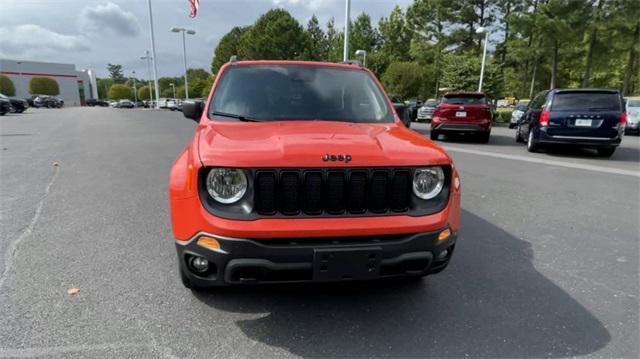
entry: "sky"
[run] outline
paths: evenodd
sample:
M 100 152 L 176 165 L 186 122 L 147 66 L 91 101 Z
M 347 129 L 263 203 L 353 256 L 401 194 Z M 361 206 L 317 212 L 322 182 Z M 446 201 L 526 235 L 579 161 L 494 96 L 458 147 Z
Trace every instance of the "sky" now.
M 75 64 L 77 69 L 94 69 L 99 77 L 108 77 L 107 63 L 122 64 L 126 76 L 131 76 L 134 70 L 137 78 L 147 78 L 147 63 L 139 58 L 151 47 L 147 0 L 0 0 L 0 58 Z M 331 17 L 335 17 L 336 27 L 344 27 L 344 0 L 200 0 L 200 9 L 196 18 L 189 18 L 190 6 L 188 0 L 151 0 L 153 14 L 158 76 L 180 76 L 184 71 L 181 34 L 169 32 L 171 26 L 185 27 L 197 31 L 194 36 L 187 35 L 187 59 L 189 68 L 204 68 L 209 71 L 214 49 L 220 38 L 233 27 L 250 25 L 262 14 L 270 9 L 279 7 L 288 10 L 304 27 L 314 13 L 324 25 Z M 351 0 L 352 19 L 365 10 L 376 25 L 381 16 L 387 16 L 396 4 L 405 9 L 413 0 Z

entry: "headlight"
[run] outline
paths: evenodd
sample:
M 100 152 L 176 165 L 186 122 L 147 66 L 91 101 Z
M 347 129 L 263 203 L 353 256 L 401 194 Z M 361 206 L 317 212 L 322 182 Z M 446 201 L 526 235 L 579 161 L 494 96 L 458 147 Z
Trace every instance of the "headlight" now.
M 414 172 L 413 186 L 413 192 L 418 197 L 425 200 L 431 199 L 437 196 L 443 189 L 445 180 L 445 176 L 441 167 L 431 167 L 418 169 Z
M 241 169 L 214 168 L 209 171 L 206 182 L 206 187 L 209 194 L 213 199 L 221 203 L 226 204 L 234 203 L 241 199 L 247 189 L 247 179 L 245 174 Z

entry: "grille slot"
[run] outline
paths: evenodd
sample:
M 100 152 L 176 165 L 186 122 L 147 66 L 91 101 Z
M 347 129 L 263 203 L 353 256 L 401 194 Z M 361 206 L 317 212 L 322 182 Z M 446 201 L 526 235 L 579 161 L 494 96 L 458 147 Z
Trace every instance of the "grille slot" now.
M 298 215 L 302 214 L 311 216 L 326 214 L 330 215 L 375 213 L 398 212 L 406 212 L 410 210 L 412 178 L 410 170 L 406 169 L 389 170 L 383 169 L 366 170 L 362 169 L 343 169 L 277 170 L 263 169 L 256 171 L 254 187 L 255 207 L 258 214 L 267 216 L 279 214 L 286 215 Z
M 256 176 L 256 180 L 255 203 L 257 212 L 264 215 L 272 215 L 276 214 L 276 178 L 274 172 L 259 172 Z

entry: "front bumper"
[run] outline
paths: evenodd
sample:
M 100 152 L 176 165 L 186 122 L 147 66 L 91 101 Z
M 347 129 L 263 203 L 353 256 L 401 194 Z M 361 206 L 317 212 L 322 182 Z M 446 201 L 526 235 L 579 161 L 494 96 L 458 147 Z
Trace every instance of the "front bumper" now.
M 202 233 L 195 236 L 188 242 L 176 241 L 179 263 L 183 272 L 193 284 L 199 287 L 207 287 L 242 284 L 307 282 L 325 282 L 375 279 L 402 276 L 418 276 L 437 273 L 446 268 L 452 256 L 457 237 L 456 231 L 444 240 L 437 239 L 442 230 L 431 232 L 384 236 L 309 238 L 250 239 L 231 238 Z M 190 269 L 189 261 L 192 256 L 200 256 L 209 260 L 209 270 L 201 275 Z M 217 239 L 220 244 L 220 249 L 212 250 L 199 245 L 197 241 L 202 235 Z

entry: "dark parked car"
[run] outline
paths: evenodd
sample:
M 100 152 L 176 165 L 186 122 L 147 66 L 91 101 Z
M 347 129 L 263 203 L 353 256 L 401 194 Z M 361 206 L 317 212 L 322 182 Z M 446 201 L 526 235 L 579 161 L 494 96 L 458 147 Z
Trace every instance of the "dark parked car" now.
M 98 106 L 103 107 L 107 107 L 110 105 L 106 101 L 98 99 L 89 99 L 86 101 L 86 105 L 91 107 Z
M 418 109 L 422 107 L 423 101 L 414 98 L 407 101 L 408 111 L 409 117 L 411 121 L 416 121 L 417 119 L 417 115 Z
M 6 113 L 10 112 L 12 108 L 11 106 L 11 102 L 7 99 L 0 97 L 0 116 L 4 116 Z
M 39 108 L 45 107 L 48 108 L 62 108 L 64 105 L 64 101 L 60 99 L 53 96 L 42 95 L 38 95 L 33 98 L 33 106 Z
M 124 100 L 119 100 L 117 106 L 115 107 L 120 108 L 134 108 L 135 106 L 133 102 L 129 100 L 123 99 Z
M 437 140 L 440 134 L 459 133 L 471 133 L 477 135 L 482 142 L 488 142 L 490 138 L 491 128 L 492 110 L 483 93 L 473 92 L 458 92 L 444 95 L 441 102 L 436 108 L 432 116 L 431 128 L 431 132 L 430 136 L 431 140 Z
M 597 149 L 599 155 L 609 157 L 615 152 L 616 147 L 620 144 L 627 120 L 627 116 L 624 110 L 622 98 L 618 90 L 600 89 L 556 89 L 540 92 L 529 105 L 527 110 L 518 122 L 516 133 L 516 142 L 527 142 L 527 151 L 534 152 L 547 145 L 558 144 L 593 148 Z
M 401 120 L 407 128 L 410 128 L 411 122 L 408 105 L 406 105 L 398 95 L 392 94 L 388 94 L 389 98 L 391 101 L 393 106 Z
M 26 100 L 20 99 L 21 98 L 12 97 L 4 96 L 6 95 L 0 93 L 0 97 L 10 101 L 11 107 L 11 112 L 16 113 L 21 113 L 25 111 L 28 107 L 29 106 Z

